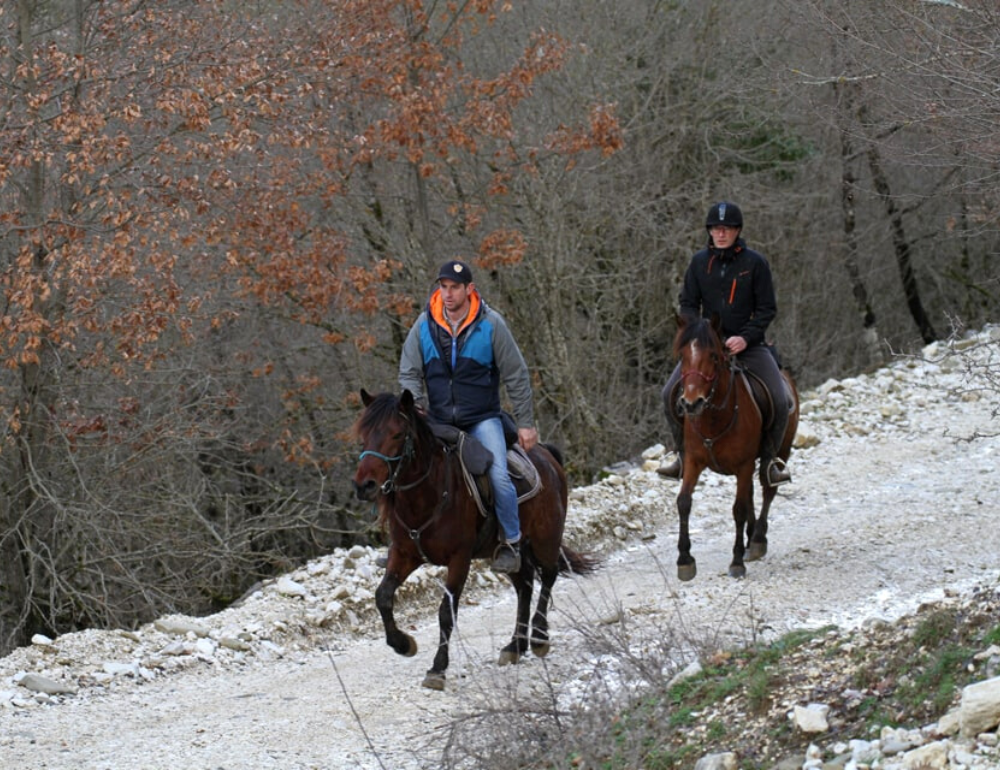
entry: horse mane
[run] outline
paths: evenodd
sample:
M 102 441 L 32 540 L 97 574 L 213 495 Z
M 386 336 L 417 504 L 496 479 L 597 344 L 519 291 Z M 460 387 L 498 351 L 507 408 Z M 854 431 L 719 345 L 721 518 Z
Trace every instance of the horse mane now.
M 372 431 L 378 426 L 384 424 L 397 414 L 406 419 L 412 419 L 418 449 L 434 442 L 433 433 L 427 420 L 418 409 L 412 408 L 407 412 L 402 407 L 400 398 L 389 392 L 384 392 L 375 396 L 363 412 L 358 421 L 355 432 L 359 435 Z
M 680 357 L 680 351 L 693 342 L 699 346 L 711 349 L 717 348 L 720 344 L 719 338 L 708 319 L 700 318 L 689 318 L 686 323 L 680 326 L 674 345 L 674 357 Z

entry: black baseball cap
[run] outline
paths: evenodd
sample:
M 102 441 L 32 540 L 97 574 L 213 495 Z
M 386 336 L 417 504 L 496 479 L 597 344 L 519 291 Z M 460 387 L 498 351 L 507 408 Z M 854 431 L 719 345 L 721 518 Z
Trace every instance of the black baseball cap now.
M 473 282 L 473 278 L 471 269 L 468 264 L 458 260 L 453 260 L 442 265 L 438 275 L 438 280 L 445 279 L 449 279 L 459 283 L 468 284 Z

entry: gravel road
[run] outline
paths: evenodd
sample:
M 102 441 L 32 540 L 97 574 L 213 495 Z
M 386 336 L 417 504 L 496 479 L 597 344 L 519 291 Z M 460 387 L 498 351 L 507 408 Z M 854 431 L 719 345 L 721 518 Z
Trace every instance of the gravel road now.
M 327 564 L 349 558 L 340 552 L 292 575 L 303 596 L 262 592 L 258 600 L 204 621 L 208 626 L 254 628 L 283 623 L 283 644 L 258 645 L 244 655 L 224 655 L 206 647 L 186 664 L 141 670 L 141 675 L 108 679 L 86 674 L 110 660 L 129 660 L 138 642 L 153 630 L 89 632 L 53 639 L 51 651 L 25 648 L 0 661 L 0 768 L 313 768 L 402 769 L 436 767 L 452 721 L 514 693 L 571 702 L 584 694 L 596 665 L 607 667 L 608 638 L 641 656 L 644 645 L 661 644 L 668 628 L 678 666 L 706 639 L 720 647 L 779 634 L 789 629 L 829 624 L 851 627 L 875 616 L 891 620 L 946 592 L 1000 580 L 1000 473 L 996 388 L 982 390 L 981 366 L 999 367 L 1000 329 L 991 327 L 966 343 L 961 354 L 943 345 L 869 375 L 827 384 L 803 395 L 803 420 L 791 465 L 795 483 L 783 487 L 772 508 L 768 557 L 749 564 L 746 580 L 729 579 L 733 480 L 706 474 L 696 492 L 691 526 L 699 577 L 683 585 L 675 579 L 677 484 L 655 474 L 661 449 L 651 447 L 639 461 L 594 485 L 573 491 L 567 540 L 580 550 L 599 550 L 607 564 L 593 577 L 558 580 L 554 593 L 552 653 L 499 669 L 495 658 L 512 631 L 514 602 L 511 590 L 478 570 L 461 608 L 446 692 L 432 692 L 419 686 L 436 644 L 435 591 L 413 591 L 405 620 L 421 647 L 415 658 L 401 658 L 385 645 L 375 613 L 346 613 L 344 623 L 296 624 L 294 605 L 321 591 Z M 39 671 L 77 684 L 76 694 L 36 698 L 19 685 L 20 676 Z M 378 571 L 368 569 L 370 592 L 378 582 Z M 436 574 L 427 570 L 426 584 L 433 589 Z

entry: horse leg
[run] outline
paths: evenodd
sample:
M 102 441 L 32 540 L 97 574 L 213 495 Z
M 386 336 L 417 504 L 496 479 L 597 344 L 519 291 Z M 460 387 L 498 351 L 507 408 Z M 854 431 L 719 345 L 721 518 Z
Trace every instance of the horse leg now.
M 540 590 L 535 612 L 532 622 L 531 647 L 534 654 L 538 657 L 545 657 L 550 649 L 547 614 L 552 588 L 559 573 L 557 567 L 543 567 L 540 571 Z
M 762 482 L 762 505 L 760 514 L 753 529 L 750 539 L 749 550 L 747 556 L 747 561 L 753 561 L 763 558 L 767 552 L 768 512 L 776 493 L 777 488 Z
M 677 498 L 677 506 L 679 517 L 679 527 L 677 570 L 678 578 L 682 581 L 691 581 L 697 574 L 696 561 L 691 554 L 691 543 L 689 531 L 689 520 L 692 504 L 692 495 L 695 484 L 693 480 L 690 484 L 685 477 Z
M 498 665 L 517 664 L 521 656 L 527 651 L 528 645 L 529 626 L 528 626 L 533 588 L 533 579 L 530 574 L 526 579 L 523 572 L 509 575 L 517 596 L 517 608 L 515 628 L 511 641 L 501 650 Z
M 753 491 L 753 466 L 751 463 L 748 470 L 741 470 L 737 477 L 736 497 L 733 506 L 733 516 L 735 528 L 735 536 L 733 550 L 733 557 L 728 573 L 731 577 L 740 578 L 746 576 L 746 569 L 744 564 L 745 544 L 745 532 L 749 533 L 754 530 Z
M 449 566 L 445 584 L 445 592 L 439 607 L 438 615 L 439 625 L 439 645 L 431 667 L 426 673 L 422 685 L 430 689 L 443 690 L 445 686 L 445 673 L 449 663 L 449 642 L 456 620 L 460 597 L 469 571 L 470 559 L 466 557 L 463 565 L 453 563 Z
M 406 577 L 398 578 L 394 572 L 387 571 L 376 590 L 376 606 L 381 616 L 385 631 L 387 644 L 400 654 L 408 657 L 417 654 L 417 643 L 413 638 L 399 629 L 395 621 L 393 612 L 395 592 Z

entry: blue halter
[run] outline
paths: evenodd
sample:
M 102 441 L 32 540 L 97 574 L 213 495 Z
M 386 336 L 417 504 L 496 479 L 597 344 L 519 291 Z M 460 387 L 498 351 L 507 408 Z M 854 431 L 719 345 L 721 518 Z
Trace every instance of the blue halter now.
M 387 464 L 401 460 L 404 455 L 399 455 L 392 457 L 387 456 L 379 452 L 372 450 L 364 450 L 359 456 L 359 461 L 364 459 L 367 456 L 374 456 L 386 462 Z
M 359 457 L 359 462 L 367 456 L 372 456 L 384 461 L 389 469 L 390 475 L 380 487 L 380 491 L 384 496 L 400 488 L 397 484 L 397 479 L 407 461 L 413 457 L 414 450 L 412 433 L 407 431 L 401 454 L 391 457 L 374 450 L 364 450 Z M 409 489 L 412 484 L 401 489 Z M 431 469 L 428 465 L 428 474 Z M 396 463 L 395 468 L 392 463 Z

